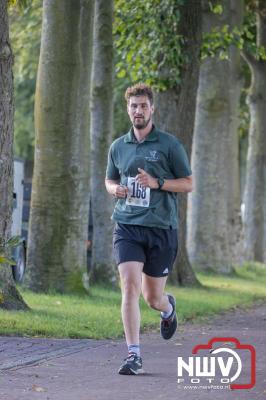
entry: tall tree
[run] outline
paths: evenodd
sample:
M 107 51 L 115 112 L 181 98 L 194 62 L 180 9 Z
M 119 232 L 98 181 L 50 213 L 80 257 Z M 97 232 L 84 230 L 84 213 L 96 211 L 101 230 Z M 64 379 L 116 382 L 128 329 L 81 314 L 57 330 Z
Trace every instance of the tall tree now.
M 95 11 L 93 43 L 93 59 L 91 89 L 91 198 L 93 225 L 92 254 L 92 281 L 104 284 L 115 284 L 117 279 L 112 256 L 112 233 L 113 225 L 110 219 L 111 211 L 113 205 L 107 192 L 104 185 L 106 165 L 108 150 L 112 136 L 113 126 L 113 51 L 112 31 L 113 11 L 113 1 L 95 0 Z
M 266 3 L 262 0 L 257 1 L 252 1 L 251 5 L 256 14 L 256 26 L 257 48 L 264 48 L 264 57 L 256 56 L 244 49 L 242 53 L 250 68 L 252 76 L 252 81 L 248 101 L 250 113 L 249 145 L 247 163 L 247 174 L 245 194 L 245 214 L 244 218 L 245 230 L 245 245 L 248 259 L 257 261 L 266 262 L 266 158 L 266 62 L 265 52 L 266 46 Z
M 193 264 L 203 270 L 210 269 L 218 272 L 227 273 L 231 272 L 234 259 L 234 251 L 236 247 L 238 234 L 240 230 L 240 186 L 238 160 L 238 110 L 241 86 L 240 61 L 240 53 L 236 47 L 232 47 L 229 54 L 229 60 L 221 60 L 218 55 L 212 58 L 205 59 L 201 66 L 198 93 L 192 157 L 192 167 L 195 179 L 195 188 L 190 198 L 189 208 L 188 245 L 190 259 Z M 235 26 L 240 26 L 242 21 L 242 3 L 230 0 L 222 0 L 218 2 L 222 12 L 216 12 L 210 9 L 210 2 L 203 1 L 203 29 L 205 33 L 210 31 L 215 27 L 221 29 L 225 26 L 231 29 Z
M 0 3 L 0 246 L 5 250 L 7 241 L 11 233 L 11 222 L 13 194 L 13 142 L 14 120 L 14 94 L 12 69 L 13 61 L 13 56 L 9 38 L 8 10 L 7 12 L 8 0 L 1 0 Z M 10 267 L 4 264 L 0 264 L 0 308 L 9 309 L 24 310 L 28 308 L 17 290 L 13 280 Z
M 182 62 L 179 67 L 179 75 L 180 83 L 164 91 L 157 92 L 155 102 L 155 122 L 165 130 L 171 132 L 180 139 L 185 146 L 190 159 L 191 154 L 197 92 L 198 84 L 200 60 L 201 32 L 201 10 L 200 3 L 193 0 L 188 0 L 180 8 L 180 17 L 178 35 L 183 39 L 182 54 Z M 173 283 L 186 286 L 199 284 L 189 261 L 186 246 L 186 236 L 187 194 L 178 194 L 179 210 L 179 224 L 178 237 L 179 247 L 178 254 L 170 280 Z M 167 68 L 167 64 L 164 68 Z
M 86 244 L 88 225 L 89 193 L 89 100 L 91 49 L 93 0 L 63 0 L 59 2 L 51 0 L 43 0 L 43 17 L 41 47 L 36 92 L 35 113 L 36 135 L 35 162 L 31 206 L 28 251 L 28 272 L 25 278 L 27 286 L 36 291 L 53 289 L 64 292 L 73 289 L 73 275 L 81 276 L 86 266 Z

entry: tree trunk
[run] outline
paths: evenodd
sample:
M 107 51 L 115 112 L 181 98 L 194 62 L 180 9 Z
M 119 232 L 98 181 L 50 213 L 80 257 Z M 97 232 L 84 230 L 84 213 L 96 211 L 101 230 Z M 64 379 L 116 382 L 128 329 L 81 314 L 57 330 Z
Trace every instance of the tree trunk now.
M 29 230 L 28 265 L 25 280 L 28 287 L 36 291 L 44 291 L 52 289 L 62 292 L 75 290 L 80 287 L 82 272 L 86 272 L 86 247 L 88 232 L 89 192 L 89 97 L 90 75 L 90 43 L 92 32 L 93 1 L 89 0 L 43 0 L 43 20 L 40 59 L 37 81 L 35 109 L 36 138 L 35 159 Z
M 199 68 L 200 59 L 199 54 L 201 43 L 201 11 L 200 2 L 196 2 L 192 0 L 188 0 L 180 9 L 181 13 L 180 26 L 180 33 L 185 41 L 183 56 L 187 61 L 181 70 L 180 78 L 181 82 L 180 86 L 156 94 L 155 103 L 156 110 L 155 115 L 155 121 L 159 127 L 173 134 L 181 140 L 185 147 L 190 159 L 191 152 L 196 100 L 196 96 L 198 84 Z M 188 259 L 186 245 L 186 223 L 187 195 L 183 194 L 178 194 L 179 208 L 179 230 L 178 234 L 179 246 L 179 251 L 170 280 L 172 283 L 186 286 L 199 284 L 190 264 Z
M 247 162 L 247 174 L 245 194 L 245 213 L 244 217 L 245 235 L 245 246 L 247 259 L 262 262 L 266 262 L 266 167 L 266 61 L 260 60 L 256 60 L 251 55 L 244 53 L 244 57 L 250 67 L 252 75 L 252 80 L 248 102 L 250 110 L 249 144 Z M 257 45 L 266 47 L 266 5 L 264 1 L 258 1 L 258 8 L 256 13 L 257 19 Z
M 105 179 L 106 165 L 108 150 L 112 136 L 113 120 L 112 116 L 113 112 L 113 52 L 112 33 L 113 1 L 96 0 L 95 8 L 92 78 L 91 89 L 91 195 L 93 226 L 92 253 L 92 281 L 103 284 L 112 285 L 116 284 L 117 277 L 112 256 L 112 233 L 113 225 L 110 219 L 113 206 L 104 184 Z
M 241 231 L 240 214 L 240 184 L 238 158 L 238 110 L 241 86 L 240 73 L 240 62 L 239 51 L 235 48 L 231 48 L 228 60 L 220 60 L 218 56 L 206 59 L 201 65 L 197 102 L 192 158 L 192 167 L 194 174 L 194 190 L 189 197 L 188 238 L 189 257 L 193 265 L 202 270 L 210 270 L 222 273 L 231 273 L 236 256 L 235 252 L 239 238 L 237 233 Z M 210 11 L 208 1 L 204 2 L 203 25 L 204 32 L 210 32 L 213 27 L 222 27 L 226 24 L 231 28 L 242 23 L 242 9 L 241 4 L 232 0 L 224 0 L 219 3 L 223 6 L 223 15 L 217 15 Z
M 14 116 L 13 77 L 12 73 L 13 57 L 11 46 L 9 40 L 9 31 L 7 7 L 7 0 L 0 1 L 0 243 L 4 245 L 6 241 L 10 236 L 11 232 L 12 203 L 13 199 L 13 146 Z M 26 310 L 28 307 L 23 300 L 17 290 L 13 280 L 10 266 L 0 264 L 0 308 L 18 310 Z

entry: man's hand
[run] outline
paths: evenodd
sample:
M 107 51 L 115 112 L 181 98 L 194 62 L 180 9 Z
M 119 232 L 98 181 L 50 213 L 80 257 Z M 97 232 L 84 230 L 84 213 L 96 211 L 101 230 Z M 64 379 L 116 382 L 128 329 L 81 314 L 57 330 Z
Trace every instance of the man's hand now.
M 105 185 L 108 192 L 109 193 L 113 195 L 114 197 L 119 198 L 124 198 L 127 196 L 128 192 L 128 188 L 125 186 L 121 185 L 119 181 L 107 179 L 105 181 Z
M 117 185 L 115 188 L 114 196 L 117 198 L 126 198 L 129 190 L 128 187 L 121 185 Z
M 159 187 L 159 185 L 157 179 L 148 174 L 146 171 L 140 168 L 138 168 L 139 173 L 136 177 L 137 180 L 142 186 L 151 188 L 152 189 L 158 189 Z

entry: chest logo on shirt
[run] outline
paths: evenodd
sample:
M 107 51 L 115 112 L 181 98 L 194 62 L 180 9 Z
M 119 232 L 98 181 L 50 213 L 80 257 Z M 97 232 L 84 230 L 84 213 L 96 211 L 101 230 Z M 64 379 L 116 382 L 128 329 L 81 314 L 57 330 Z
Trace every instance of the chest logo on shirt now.
M 149 153 L 149 155 L 144 158 L 148 161 L 154 162 L 159 161 L 159 156 L 157 151 L 155 150 L 150 150 Z

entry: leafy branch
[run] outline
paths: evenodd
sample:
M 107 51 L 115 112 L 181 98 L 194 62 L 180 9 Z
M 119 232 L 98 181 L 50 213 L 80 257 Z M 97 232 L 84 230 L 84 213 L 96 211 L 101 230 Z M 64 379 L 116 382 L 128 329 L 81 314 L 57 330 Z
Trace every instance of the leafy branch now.
M 208 57 L 212 57 L 219 56 L 220 59 L 228 59 L 230 46 L 236 46 L 246 58 L 251 58 L 254 60 L 259 61 L 266 60 L 266 48 L 257 44 L 256 37 L 257 36 L 256 29 L 256 16 L 254 10 L 248 8 L 246 11 L 245 20 L 242 27 L 235 26 L 231 31 L 229 25 L 225 25 L 221 27 L 215 27 L 209 32 L 203 34 L 203 42 L 201 50 L 201 58 L 204 59 Z
M 116 67 L 117 78 L 129 79 L 131 82 L 144 81 L 156 88 L 162 90 L 168 87 L 172 87 L 180 83 L 180 70 L 185 61 L 182 50 L 184 45 L 184 38 L 179 34 L 180 8 L 184 3 L 184 0 L 153 0 L 130 2 L 123 0 L 116 0 L 114 32 L 116 56 L 117 60 Z

